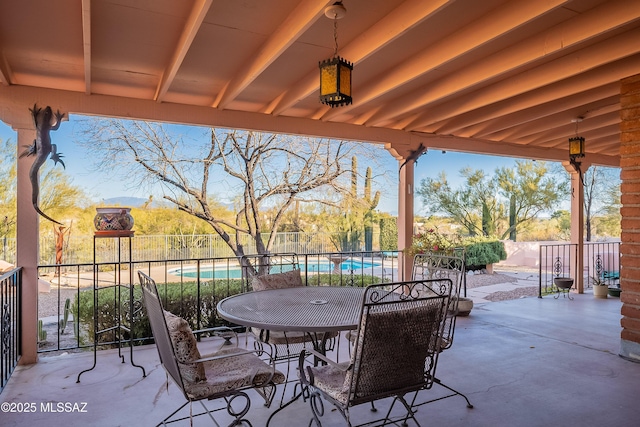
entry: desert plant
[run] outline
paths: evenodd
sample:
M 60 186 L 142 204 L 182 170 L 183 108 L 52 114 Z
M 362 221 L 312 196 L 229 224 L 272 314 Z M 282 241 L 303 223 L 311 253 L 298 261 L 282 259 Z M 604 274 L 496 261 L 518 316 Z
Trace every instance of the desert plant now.
M 465 263 L 467 270 L 481 268 L 487 265 L 496 263 L 502 260 L 505 260 L 507 256 L 503 242 L 498 240 L 491 240 L 479 238 L 472 238 L 465 241 L 463 245 L 465 249 Z
M 42 320 L 38 320 L 38 332 L 37 330 L 38 336 L 38 343 L 41 344 L 45 343 L 47 338 L 47 333 L 48 332 L 43 329 L 43 322 Z
M 379 220 L 380 230 L 380 249 L 384 251 L 396 250 L 398 247 L 398 240 L 397 219 L 394 217 L 384 217 Z

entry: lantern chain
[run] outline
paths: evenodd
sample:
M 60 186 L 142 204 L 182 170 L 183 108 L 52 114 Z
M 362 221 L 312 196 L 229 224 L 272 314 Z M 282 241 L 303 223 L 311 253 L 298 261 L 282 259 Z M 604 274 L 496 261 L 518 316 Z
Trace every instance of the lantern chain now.
M 338 56 L 337 51 L 338 53 L 338 44 L 337 25 L 337 13 L 334 17 L 334 42 L 335 44 L 334 57 L 336 57 Z

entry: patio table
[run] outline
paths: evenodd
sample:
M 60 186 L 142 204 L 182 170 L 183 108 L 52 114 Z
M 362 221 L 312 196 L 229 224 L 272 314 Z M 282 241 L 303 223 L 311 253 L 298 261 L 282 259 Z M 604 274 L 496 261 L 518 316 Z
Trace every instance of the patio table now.
M 349 287 L 306 286 L 301 287 L 282 289 L 275 289 L 238 294 L 224 299 L 218 303 L 217 308 L 219 315 L 226 320 L 239 325 L 269 330 L 289 332 L 294 331 L 310 333 L 332 332 L 357 329 L 364 288 Z
M 289 332 L 294 331 L 307 333 L 313 337 L 312 343 L 315 350 L 324 353 L 328 333 L 357 329 L 360 319 L 360 311 L 365 288 L 349 287 L 304 286 L 292 288 L 263 290 L 235 295 L 224 299 L 218 303 L 217 308 L 219 315 L 226 320 L 239 325 L 275 331 Z M 272 413 L 266 423 L 267 427 L 275 415 L 295 401 L 304 393 L 300 389 L 288 402 Z

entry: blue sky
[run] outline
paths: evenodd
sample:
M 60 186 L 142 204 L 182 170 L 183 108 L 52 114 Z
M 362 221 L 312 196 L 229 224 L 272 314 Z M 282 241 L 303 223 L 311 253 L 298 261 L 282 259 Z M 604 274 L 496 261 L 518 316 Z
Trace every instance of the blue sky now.
M 81 116 L 72 116 L 69 121 L 62 122 L 59 130 L 51 134 L 53 142 L 58 145 L 58 152 L 64 154 L 65 170 L 72 178 L 72 182 L 83 189 L 95 202 L 118 197 L 132 197 L 147 198 L 153 192 L 155 197 L 160 198 L 160 192 L 138 187 L 129 188 L 119 179 L 102 172 L 93 171 L 93 163 L 87 152 L 74 141 L 78 139 L 74 131 Z M 467 154 L 448 151 L 444 153 L 440 150 L 431 150 L 419 158 L 415 170 L 416 187 L 425 177 L 436 177 L 442 170 L 446 171 L 449 180 L 455 188 L 459 182 L 459 170 L 467 166 L 477 169 L 482 169 L 491 174 L 497 168 L 502 166 L 513 167 L 516 159 L 503 157 Z M 374 190 L 381 190 L 382 195 L 378 210 L 397 214 L 397 203 L 398 163 L 387 151 L 381 148 L 379 161 L 381 162 L 385 178 L 374 184 Z M 9 127 L 0 121 L 0 138 L 4 140 L 9 139 L 16 141 L 18 135 Z M 415 203 L 417 216 L 423 214 L 420 199 L 416 198 Z M 192 128 L 194 134 L 203 132 L 202 128 Z M 360 164 L 360 168 L 364 169 L 366 165 Z

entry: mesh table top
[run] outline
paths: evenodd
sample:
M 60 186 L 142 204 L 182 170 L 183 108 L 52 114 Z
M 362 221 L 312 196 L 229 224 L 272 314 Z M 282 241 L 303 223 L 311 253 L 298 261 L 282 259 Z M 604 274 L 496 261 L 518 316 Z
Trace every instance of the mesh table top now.
M 364 288 L 346 287 L 310 287 L 303 287 L 250 292 L 229 297 L 219 302 L 217 308 L 219 315 L 226 320 L 239 325 L 279 331 L 322 332 L 356 329 L 358 325 L 364 292 Z

